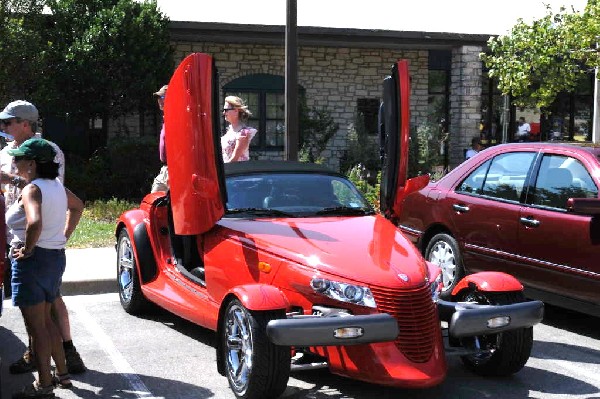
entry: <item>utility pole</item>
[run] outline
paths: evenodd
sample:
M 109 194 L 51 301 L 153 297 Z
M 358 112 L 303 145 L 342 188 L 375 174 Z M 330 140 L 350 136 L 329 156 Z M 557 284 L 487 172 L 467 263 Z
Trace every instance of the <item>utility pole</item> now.
M 592 143 L 600 143 L 600 116 L 599 111 L 600 113 L 600 92 L 599 94 L 600 87 L 599 74 L 598 67 L 595 68 L 594 91 L 594 98 L 593 115 L 592 138 Z
M 298 160 L 298 154 L 299 131 L 298 98 L 298 57 L 297 34 L 297 0 L 287 0 L 286 15 L 285 46 L 285 126 L 286 130 L 285 137 L 285 160 Z

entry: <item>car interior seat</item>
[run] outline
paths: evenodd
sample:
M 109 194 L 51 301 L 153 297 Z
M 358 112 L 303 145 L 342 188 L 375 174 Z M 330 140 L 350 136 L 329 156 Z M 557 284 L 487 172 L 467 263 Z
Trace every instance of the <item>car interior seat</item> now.
M 565 168 L 549 168 L 544 172 L 546 173 L 540 172 L 540 176 L 536 184 L 535 197 L 535 204 L 549 206 L 559 208 L 565 208 L 567 199 L 572 197 L 574 188 L 573 183 L 573 177 L 571 172 Z

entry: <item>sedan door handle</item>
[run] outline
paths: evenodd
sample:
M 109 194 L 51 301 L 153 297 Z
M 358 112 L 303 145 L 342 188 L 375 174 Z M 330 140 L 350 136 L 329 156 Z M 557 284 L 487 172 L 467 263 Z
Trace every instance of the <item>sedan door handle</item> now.
M 521 223 L 527 226 L 532 227 L 537 227 L 540 225 L 540 221 L 532 218 L 529 218 L 521 217 L 520 220 Z
M 453 204 L 453 209 L 458 212 L 462 213 L 467 212 L 469 211 L 469 207 L 465 205 Z

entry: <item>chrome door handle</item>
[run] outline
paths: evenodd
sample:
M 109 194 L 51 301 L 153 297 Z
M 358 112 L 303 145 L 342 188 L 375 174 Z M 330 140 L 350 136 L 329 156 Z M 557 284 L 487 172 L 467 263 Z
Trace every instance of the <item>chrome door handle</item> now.
M 455 211 L 463 213 L 463 212 L 467 212 L 469 211 L 469 207 L 465 205 L 453 204 L 453 208 Z
M 540 221 L 532 218 L 529 218 L 521 217 L 520 220 L 521 223 L 527 226 L 532 227 L 537 227 L 540 225 Z

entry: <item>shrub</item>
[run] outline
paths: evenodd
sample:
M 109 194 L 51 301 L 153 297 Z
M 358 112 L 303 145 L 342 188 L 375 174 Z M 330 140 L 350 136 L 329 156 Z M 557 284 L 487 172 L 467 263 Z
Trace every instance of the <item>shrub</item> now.
M 340 170 L 348 175 L 350 170 L 360 164 L 364 168 L 368 171 L 371 176 L 371 184 L 374 184 L 374 178 L 381 167 L 379 155 L 379 147 L 376 136 L 369 136 L 364 123 L 364 116 L 360 113 L 356 115 L 354 123 L 350 126 L 348 134 L 348 148 L 345 152 L 340 161 Z
M 150 190 L 153 179 L 160 169 L 160 161 L 158 155 L 158 143 L 156 138 L 143 137 L 139 138 L 120 138 L 111 140 L 107 146 L 98 150 L 88 159 L 83 159 L 73 155 L 67 158 L 66 185 L 81 198 L 86 201 L 115 198 L 120 199 L 138 200 L 151 191 Z
M 363 194 L 367 200 L 374 208 L 378 213 L 380 210 L 380 203 L 379 198 L 380 194 L 381 172 L 378 172 L 376 178 L 376 183 L 374 184 L 369 183 L 369 178 L 367 170 L 362 164 L 358 164 L 348 170 L 347 174 L 348 178 Z

